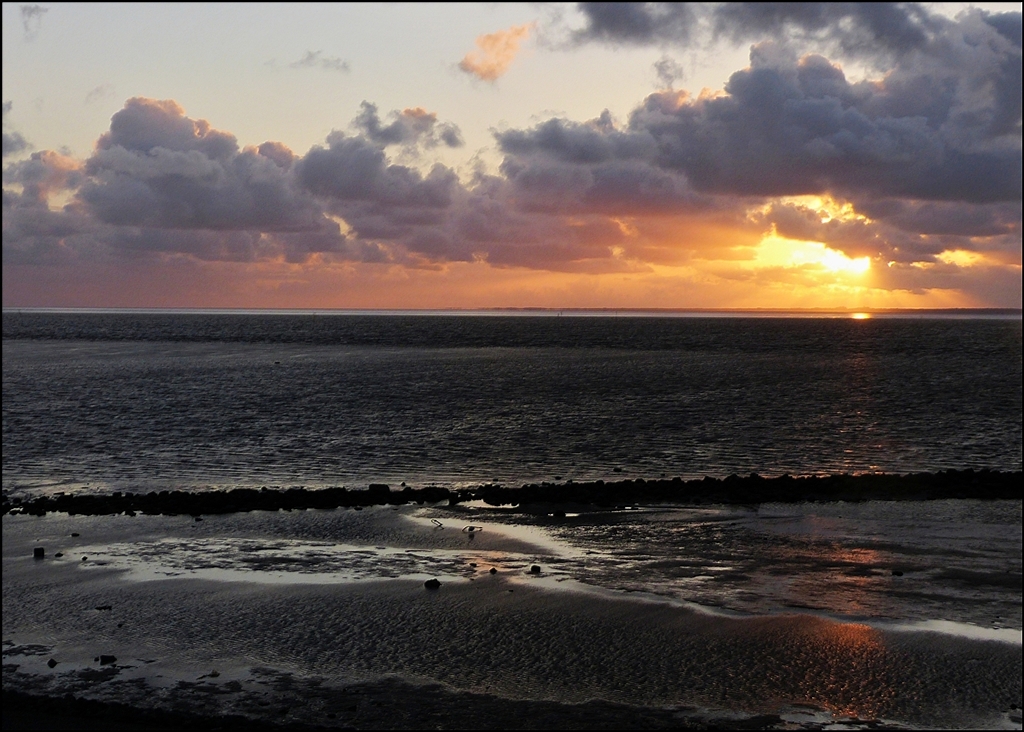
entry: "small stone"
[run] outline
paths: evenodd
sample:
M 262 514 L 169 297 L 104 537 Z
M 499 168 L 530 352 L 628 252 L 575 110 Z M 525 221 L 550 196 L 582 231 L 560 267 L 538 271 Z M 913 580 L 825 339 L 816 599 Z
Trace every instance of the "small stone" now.
M 424 585 L 427 589 L 434 590 L 438 589 L 441 585 L 440 581 L 435 578 L 424 581 Z
M 532 565 L 530 569 L 530 573 L 535 574 L 539 574 L 541 571 L 541 567 L 538 565 Z
M 81 561 L 83 562 L 87 561 L 88 557 L 86 556 L 82 556 Z
M 80 533 L 76 532 L 74 532 L 70 535 L 73 537 L 79 537 L 80 535 Z
M 475 562 L 470 562 L 469 565 L 471 567 L 475 568 L 479 565 Z
M 47 663 L 48 667 L 52 669 L 56 666 L 58 662 L 54 659 L 50 658 Z
M 115 656 L 111 655 L 99 655 L 99 661 L 100 665 L 109 665 L 114 664 L 117 660 Z
M 199 516 L 194 517 L 194 519 L 195 522 L 199 522 L 203 521 L 203 518 Z
M 899 570 L 892 570 L 892 576 L 903 576 L 903 572 Z
M 492 574 L 492 575 L 497 573 L 497 569 L 493 567 L 488 571 Z
M 102 605 L 100 606 L 96 606 L 95 610 L 102 611 L 108 611 L 112 610 L 112 605 Z
M 59 558 L 63 557 L 63 553 L 61 552 L 57 552 L 54 556 L 57 558 Z
M 36 547 L 33 551 L 33 555 L 35 559 L 43 559 L 45 556 L 45 549 L 42 547 Z

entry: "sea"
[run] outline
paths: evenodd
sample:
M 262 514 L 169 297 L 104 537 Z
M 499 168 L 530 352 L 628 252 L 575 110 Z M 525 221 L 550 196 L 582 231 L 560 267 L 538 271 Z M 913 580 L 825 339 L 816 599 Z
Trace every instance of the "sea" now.
M 3 491 L 8 495 L 276 487 L 469 486 L 628 479 L 934 472 L 949 469 L 1022 470 L 1022 329 L 1020 312 L 850 314 L 500 311 L 463 312 L 3 311 Z M 276 668 L 318 672 L 336 680 L 353 671 L 440 681 L 451 691 L 577 704 L 589 699 L 661 709 L 717 710 L 714 725 L 775 709 L 765 699 L 800 705 L 819 727 L 846 715 L 895 725 L 1020 728 L 1021 500 L 714 505 L 710 504 L 621 506 L 611 511 L 572 506 L 557 514 L 472 504 L 209 517 L 203 524 L 162 517 L 133 517 L 139 536 L 98 519 L 5 517 L 4 637 L 80 637 L 79 621 L 56 616 L 72 601 L 55 585 L 8 584 L 8 544 L 48 536 L 87 556 L 74 572 L 118 570 L 133 587 L 186 579 L 281 589 L 438 578 L 446 585 L 481 588 L 492 575 L 523 591 L 591 597 L 590 603 L 630 601 L 681 649 L 742 619 L 770 619 L 772 630 L 740 632 L 782 644 L 753 689 L 734 694 L 737 657 L 695 650 L 684 674 L 660 640 L 635 650 L 637 664 L 589 677 L 585 665 L 559 667 L 518 647 L 484 682 L 459 661 L 426 665 L 416 644 L 380 650 L 381 637 L 407 632 L 404 625 L 366 633 L 368 646 L 321 648 L 341 599 L 330 594 L 301 623 L 321 628 L 307 659 L 295 637 L 270 659 L 267 635 L 251 650 L 259 622 L 280 631 L 280 615 L 254 613 L 249 635 L 231 646 L 232 613 L 207 619 L 226 634 L 209 641 L 221 656 L 253 654 Z M 787 641 L 817 621 L 813 653 L 824 652 L 835 627 L 840 655 L 870 646 L 881 666 L 833 668 L 829 682 L 793 682 L 812 663 Z M 576 624 L 548 644 L 566 657 L 583 652 Z M 692 614 L 720 619 L 707 636 L 679 630 Z M 7 610 L 16 600 L 51 624 L 43 629 Z M 469 615 L 444 632 L 461 639 L 482 618 Z M 910 639 L 932 638 L 928 653 L 907 650 Z M 594 615 L 612 640 L 623 626 Z M 200 603 L 189 614 L 214 612 Z
M 706 314 L 584 315 L 481 313 L 3 312 L 3 489 L 12 492 L 181 489 L 274 486 L 365 486 L 371 483 L 458 486 L 637 477 L 769 476 L 883 472 L 902 473 L 956 469 L 1022 470 L 1021 315 L 996 317 L 710 317 Z

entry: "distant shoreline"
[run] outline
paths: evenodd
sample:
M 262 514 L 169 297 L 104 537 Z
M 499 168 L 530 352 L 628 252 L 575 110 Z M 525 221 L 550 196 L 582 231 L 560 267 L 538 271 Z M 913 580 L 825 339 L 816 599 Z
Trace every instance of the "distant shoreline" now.
M 591 317 L 614 316 L 637 317 L 726 317 L 809 318 L 999 318 L 1022 318 L 1023 308 L 840 308 L 777 309 L 767 308 L 577 308 L 509 307 L 414 309 L 350 308 L 300 308 L 292 309 L 160 307 L 150 308 L 56 307 L 15 307 L 3 306 L 3 315 L 24 314 L 123 314 L 148 315 L 277 315 L 342 316 L 347 315 L 378 316 L 398 315 L 407 316 L 486 316 Z
M 959 499 L 1018 499 L 1022 473 L 967 469 L 904 475 L 878 474 L 764 478 L 758 475 L 692 480 L 673 479 L 604 481 L 527 484 L 517 488 L 492 483 L 474 488 L 451 489 L 437 486 L 392 490 L 388 484 L 371 484 L 366 490 L 337 487 L 318 489 L 270 487 L 204 491 L 117 492 L 85 495 L 60 494 L 27 499 L 3 495 L 2 514 L 44 515 L 53 512 L 84 515 L 110 515 L 114 514 L 187 515 L 219 514 L 264 510 L 298 510 L 446 502 L 450 505 L 482 500 L 486 505 L 520 507 L 540 506 L 555 513 L 560 505 L 612 507 L 641 503 L 674 503 L 690 505 L 784 503 L 885 500 L 908 501 Z

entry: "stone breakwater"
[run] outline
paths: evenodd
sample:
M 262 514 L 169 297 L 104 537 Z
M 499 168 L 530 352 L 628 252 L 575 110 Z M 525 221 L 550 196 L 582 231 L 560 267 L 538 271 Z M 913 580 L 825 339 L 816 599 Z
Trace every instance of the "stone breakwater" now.
M 649 480 L 641 478 L 632 480 L 527 484 L 516 488 L 491 483 L 472 488 L 451 489 L 437 486 L 392 488 L 385 484 L 371 484 L 366 490 L 335 487 L 318 489 L 269 487 L 194 492 L 170 491 L 139 493 L 117 491 L 107 495 L 58 494 L 32 498 L 3 494 L 2 513 L 41 515 L 51 512 L 84 515 L 111 515 L 115 514 L 186 515 L 221 514 L 260 510 L 294 510 L 387 505 L 482 502 L 494 506 L 517 506 L 570 504 L 609 507 L 641 503 L 718 504 L 742 504 L 885 500 L 1018 499 L 1022 473 L 967 469 L 903 475 L 871 474 L 765 478 L 756 474 L 684 481 L 680 478 Z

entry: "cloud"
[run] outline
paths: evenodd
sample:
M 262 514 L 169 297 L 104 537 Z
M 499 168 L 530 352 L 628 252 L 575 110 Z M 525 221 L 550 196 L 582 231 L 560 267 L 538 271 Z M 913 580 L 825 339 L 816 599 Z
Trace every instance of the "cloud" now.
M 3 121 L 2 142 L 2 157 L 6 157 L 14 155 L 30 148 L 31 146 L 23 136 L 16 131 L 9 129 L 8 116 L 12 109 L 13 105 L 12 101 L 4 101 L 2 108 Z
M 96 101 L 111 97 L 114 93 L 114 86 L 110 84 L 103 84 L 94 88 L 87 93 L 85 97 L 85 104 L 90 104 Z
M 32 41 L 37 37 L 41 27 L 42 16 L 49 10 L 36 4 L 31 5 L 19 5 L 25 41 Z
M 716 35 L 729 37 L 736 42 L 758 40 L 767 36 L 784 37 L 803 42 L 817 40 L 829 42 L 846 54 L 873 54 L 883 50 L 903 54 L 924 47 L 945 25 L 944 19 L 931 13 L 918 3 L 720 3 L 710 9 L 710 22 Z
M 983 63 L 972 69 L 961 62 L 896 68 L 884 81 L 850 84 L 839 67 L 814 54 L 797 60 L 771 42 L 753 46 L 750 68 L 734 73 L 725 88 L 726 94 L 704 99 L 682 100 L 672 92 L 653 94 L 630 116 L 630 131 L 656 139 L 658 167 L 684 172 L 698 190 L 749 195 L 794 195 L 826 191 L 855 195 L 907 196 L 921 199 L 991 201 L 1021 198 L 1020 139 L 1000 139 L 1003 131 L 992 123 L 1000 118 L 1002 100 L 991 91 L 997 87 L 999 74 Z
M 111 119 L 110 131 L 101 136 L 92 157 L 85 163 L 89 178 L 78 191 L 79 200 L 100 220 L 109 224 L 186 229 L 255 229 L 261 231 L 318 230 L 322 216 L 314 202 L 296 190 L 287 169 L 281 166 L 284 145 L 265 145 L 270 157 L 251 147 L 240 151 L 233 134 L 213 129 L 207 121 L 190 119 L 175 102 L 132 97 Z
M 970 13 L 945 28 L 942 42 L 925 52 L 904 54 L 882 79 L 850 83 L 840 66 L 815 53 L 799 57 L 787 47 L 770 41 L 752 46 L 749 67 L 733 73 L 723 93 L 695 98 L 673 90 L 652 93 L 631 114 L 624 130 L 552 119 L 527 130 L 507 130 L 496 135 L 509 179 L 551 180 L 556 165 L 561 178 L 579 189 L 599 170 L 608 170 L 613 161 L 677 176 L 694 191 L 708 195 L 768 197 L 829 193 L 848 198 L 892 197 L 978 203 L 1021 200 L 1020 84 L 1020 48 L 994 28 L 981 13 Z
M 480 35 L 475 42 L 478 50 L 469 52 L 458 65 L 461 70 L 484 81 L 493 82 L 506 73 L 519 52 L 520 44 L 528 38 L 533 28 L 533 24 L 524 24 L 491 34 Z
M 384 125 L 380 120 L 377 105 L 364 101 L 361 105 L 361 110 L 353 122 L 353 126 L 369 139 L 383 147 L 399 144 L 408 147 L 419 145 L 430 148 L 442 145 L 453 148 L 463 146 L 464 142 L 459 128 L 451 123 L 438 123 L 436 113 L 432 113 L 418 107 L 392 112 L 389 118 L 391 123 Z
M 684 68 L 673 59 L 666 55 L 664 55 L 653 64 L 661 88 L 672 89 L 675 82 L 685 77 Z
M 667 54 L 654 67 L 665 87 L 639 101 L 623 123 L 606 111 L 591 120 L 553 118 L 493 133 L 501 165 L 466 178 L 429 158 L 429 151 L 463 144 L 460 129 L 418 106 L 384 113 L 365 100 L 351 124 L 301 154 L 274 140 L 243 148 L 232 133 L 190 116 L 173 100 L 128 99 L 85 161 L 44 150 L 4 170 L 4 261 L 23 265 L 56 261 L 294 263 L 310 266 L 377 266 L 421 272 L 486 264 L 489 272 L 512 269 L 643 278 L 665 284 L 674 275 L 705 292 L 717 283 L 770 294 L 832 286 L 829 297 L 868 291 L 840 266 L 852 259 L 871 262 L 862 282 L 922 293 L 947 287 L 951 302 L 986 302 L 971 273 L 998 288 L 1000 303 L 1018 301 L 1021 242 L 1021 15 L 967 11 L 954 21 L 930 15 L 918 6 L 869 7 L 587 6 L 577 42 L 662 44 L 716 34 L 727 41 L 782 33 L 788 42 L 762 41 L 751 45 L 749 66 L 735 72 L 722 90 L 694 95 L 672 87 L 682 71 Z M 851 80 L 835 57 L 799 51 L 793 39 L 867 61 L 868 79 Z
M 319 68 L 331 71 L 349 72 L 350 68 L 349 63 L 341 58 L 325 56 L 322 51 L 307 51 L 305 55 L 299 60 L 288 65 L 292 68 Z
M 737 43 L 763 40 L 767 37 L 802 43 L 817 43 L 834 52 L 860 56 L 888 53 L 902 54 L 925 46 L 944 27 L 944 19 L 915 3 L 763 3 L 588 2 L 576 4 L 584 25 L 569 31 L 570 42 L 577 44 L 597 42 L 615 45 L 650 46 L 689 46 L 705 37 Z
M 578 43 L 597 41 L 620 45 L 644 45 L 663 42 L 686 43 L 691 37 L 699 21 L 698 13 L 691 3 L 584 2 L 576 5 L 585 18 L 585 26 L 573 32 L 573 40 Z
M 319 203 L 296 183 L 292 170 L 295 156 L 282 143 L 269 142 L 240 150 L 233 134 L 214 129 L 204 120 L 190 119 L 176 102 L 133 97 L 112 117 L 109 131 L 101 135 L 91 157 L 82 162 L 47 150 L 4 169 L 4 182 L 21 186 L 20 195 L 4 189 L 4 257 L 23 262 L 28 255 L 73 257 L 76 252 L 103 252 L 104 256 L 131 257 L 177 254 L 208 260 L 251 261 L 277 257 L 298 262 L 316 253 L 345 254 L 347 243 L 337 223 L 326 216 Z M 51 209 L 53 199 L 70 201 L 61 209 Z

